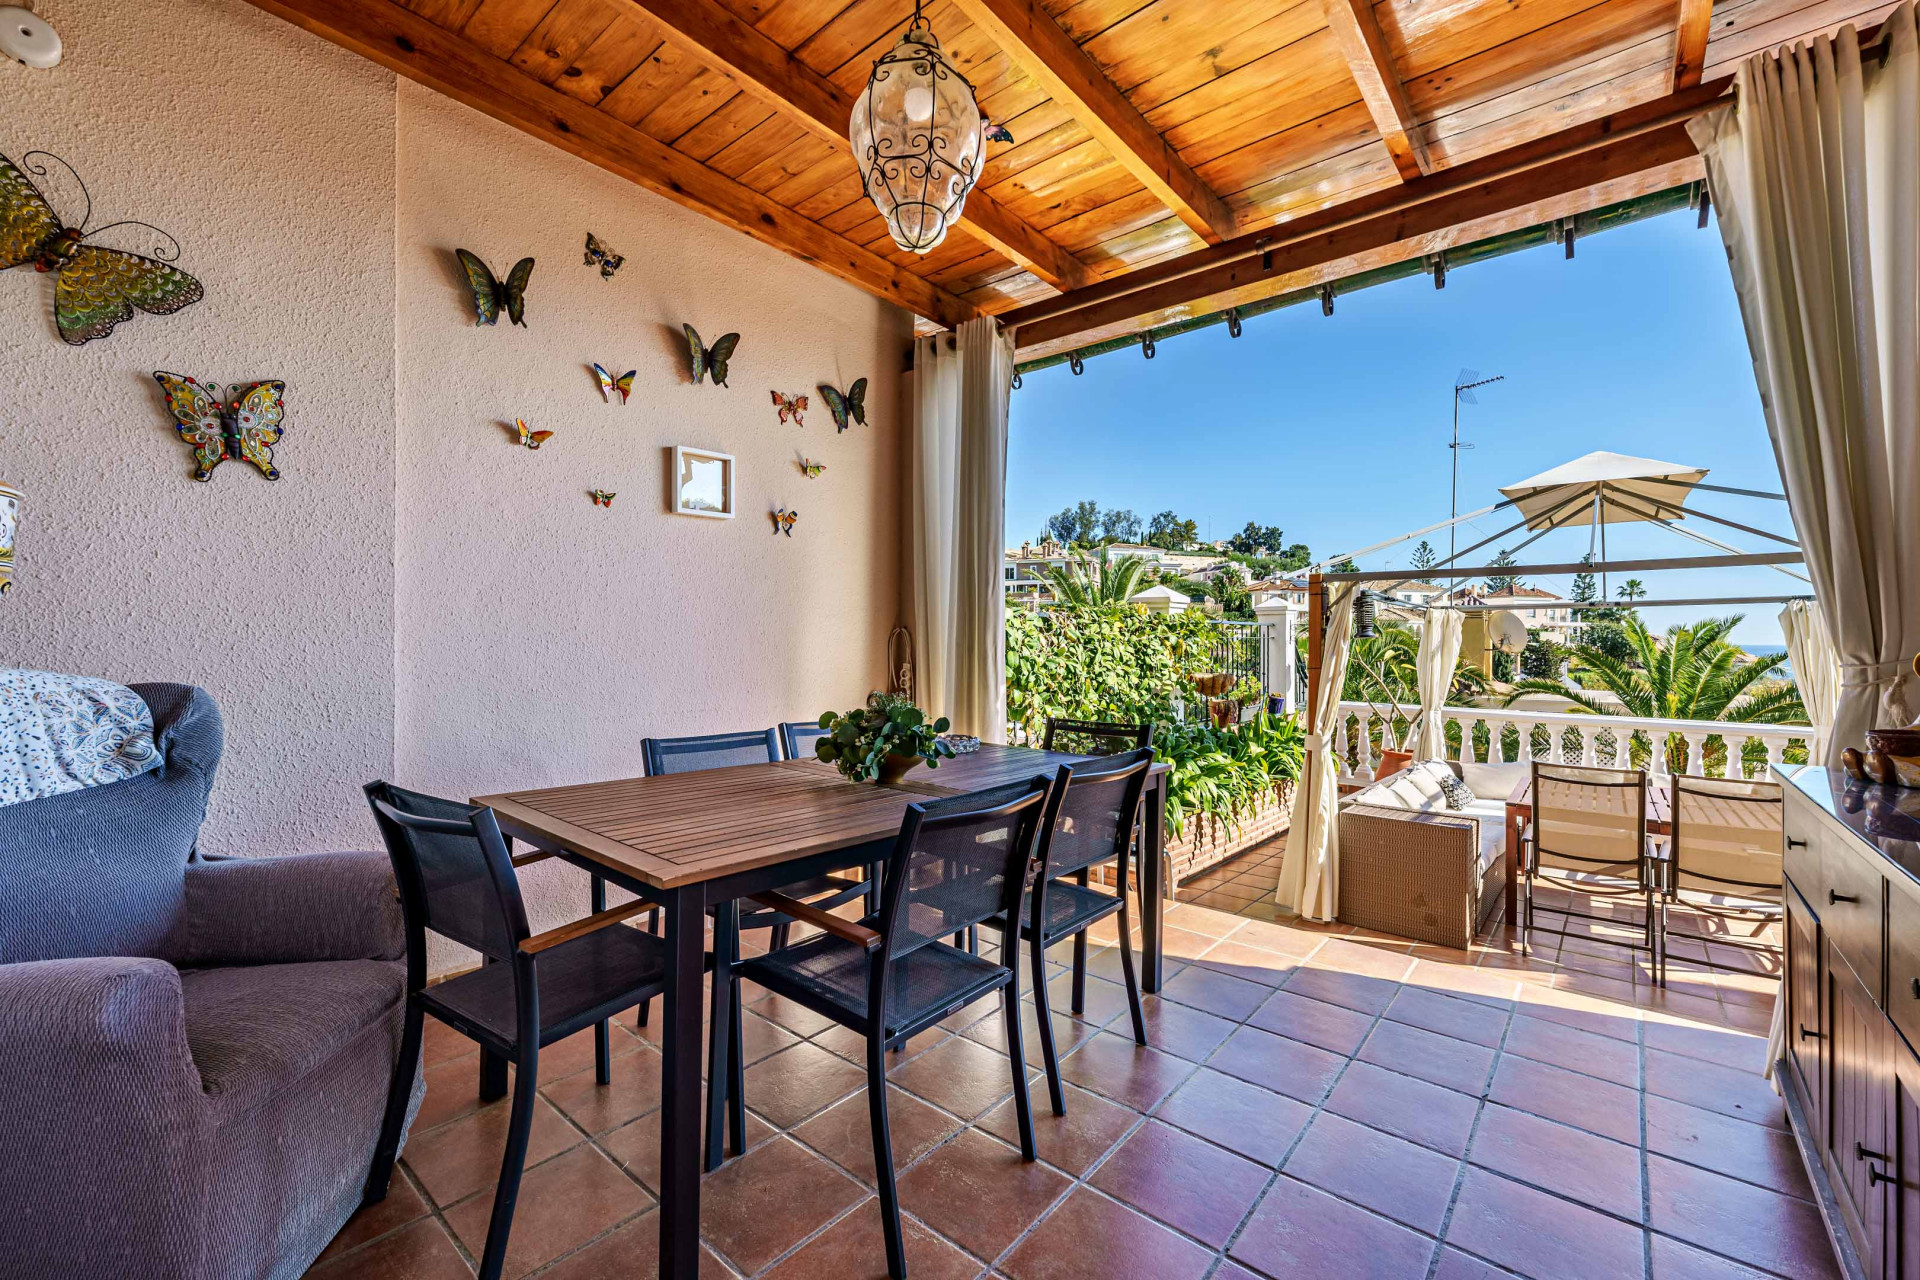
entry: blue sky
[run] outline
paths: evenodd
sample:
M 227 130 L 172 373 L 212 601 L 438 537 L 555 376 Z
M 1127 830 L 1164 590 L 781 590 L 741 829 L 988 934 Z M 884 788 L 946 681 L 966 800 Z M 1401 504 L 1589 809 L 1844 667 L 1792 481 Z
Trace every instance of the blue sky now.
M 1599 448 L 1710 469 L 1709 482 L 1779 493 L 1780 486 L 1720 238 L 1684 210 L 1581 240 L 1571 263 L 1551 246 L 1453 270 L 1441 292 L 1422 276 L 1340 297 L 1330 319 L 1309 303 L 1248 320 L 1238 341 L 1221 326 L 1161 342 L 1151 362 L 1132 349 L 1090 359 L 1079 378 L 1062 365 L 1026 376 L 1012 400 L 1007 508 L 1009 542 L 1037 535 L 1047 516 L 1084 497 L 1149 516 L 1168 507 L 1199 522 L 1205 537 L 1227 537 L 1251 519 L 1277 526 L 1321 555 L 1360 547 L 1447 518 L 1451 386 L 1462 367 L 1507 379 L 1480 392 L 1480 405 L 1462 407 L 1461 438 L 1477 447 L 1461 457 L 1460 510 L 1469 511 L 1498 501 L 1497 489 Z M 1771 568 L 1643 574 L 1655 596 L 1770 595 L 1802 589 Z M 1663 528 L 1609 525 L 1608 558 L 1711 554 Z M 1692 504 L 1715 514 L 1791 536 L 1785 503 L 1701 493 Z M 1535 562 L 1574 561 L 1588 549 L 1587 529 L 1552 532 L 1520 554 Z M 1755 606 L 1734 638 L 1748 644 L 1780 643 L 1776 606 Z M 1692 520 L 1699 532 L 1753 550 L 1778 549 L 1760 538 Z M 1513 522 L 1488 517 L 1460 529 L 1463 547 Z M 1367 569 L 1403 566 L 1412 543 L 1364 559 Z M 1656 626 L 1729 609 L 1649 610 Z M 1565 591 L 1565 578 L 1541 583 Z

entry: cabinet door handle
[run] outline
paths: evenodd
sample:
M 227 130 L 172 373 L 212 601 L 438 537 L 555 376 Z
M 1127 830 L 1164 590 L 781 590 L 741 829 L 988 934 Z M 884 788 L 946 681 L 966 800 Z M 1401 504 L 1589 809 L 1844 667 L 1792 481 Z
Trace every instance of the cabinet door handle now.
M 1875 1161 L 1884 1163 L 1889 1160 L 1889 1156 L 1866 1148 L 1856 1140 L 1856 1159 L 1860 1160 Z
M 1802 1040 L 1810 1039 L 1817 1040 L 1822 1038 L 1822 1033 L 1816 1029 L 1810 1029 L 1803 1024 L 1799 1026 L 1799 1034 Z
M 1829 889 L 1828 900 L 1829 905 L 1834 905 L 1842 903 L 1857 904 L 1859 900 L 1858 895 L 1842 894 Z
M 1912 984 L 1911 988 L 1914 998 L 1920 999 L 1920 977 L 1917 977 L 1912 980 Z
M 1869 1166 L 1869 1184 L 1870 1188 L 1882 1182 L 1893 1184 L 1897 1187 L 1901 1185 L 1900 1179 L 1897 1175 L 1884 1172 L 1879 1169 Z
M 1788 848 L 1807 848 L 1807 841 L 1787 837 L 1786 844 Z

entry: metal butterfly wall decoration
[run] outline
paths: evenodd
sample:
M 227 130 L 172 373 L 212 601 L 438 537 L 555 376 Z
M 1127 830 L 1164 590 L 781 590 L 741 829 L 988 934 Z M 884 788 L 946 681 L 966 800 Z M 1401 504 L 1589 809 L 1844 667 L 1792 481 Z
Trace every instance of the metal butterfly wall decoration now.
M 603 279 L 611 279 L 625 261 L 624 256 L 611 252 L 590 230 L 586 235 L 584 265 L 591 266 L 598 265 Z
M 536 261 L 531 257 L 523 258 L 515 265 L 504 283 L 497 278 L 482 260 L 468 250 L 456 249 L 456 255 L 465 271 L 472 291 L 478 325 L 492 326 L 496 324 L 501 311 L 505 310 L 513 324 L 524 327 L 524 294 Z
M 180 438 L 192 447 L 197 465 L 193 479 L 206 483 L 220 462 L 239 457 L 255 465 L 270 482 L 282 475 L 272 459 L 272 449 L 283 436 L 285 382 L 277 380 L 230 386 L 223 392 L 220 385 L 158 370 L 153 375 L 161 387 Z
M 999 124 L 989 124 L 985 132 L 985 140 L 995 142 L 1010 144 L 1014 142 L 1013 134 L 1003 125 Z
M 53 153 L 35 150 L 22 155 L 25 171 L 0 154 L 0 270 L 31 263 L 38 273 L 55 273 L 54 316 L 62 340 L 75 346 L 105 336 L 139 310 L 158 315 L 171 314 L 203 298 L 201 282 L 171 264 L 180 257 L 180 244 L 169 234 L 143 222 L 125 220 L 88 230 L 93 200 L 73 166 Z M 35 157 L 56 161 L 70 173 L 86 198 L 86 208 L 78 228 L 63 225 L 44 195 L 27 175 L 46 177 L 47 165 Z M 85 241 L 109 230 L 127 226 L 144 228 L 164 237 L 171 247 L 157 247 L 152 257 L 102 247 Z
M 804 426 L 803 414 L 809 407 L 809 397 L 805 395 L 785 395 L 777 391 L 771 391 L 772 402 L 778 410 L 780 422 L 785 423 L 790 420 L 796 425 Z
M 589 495 L 594 505 L 609 508 L 616 494 L 613 492 L 600 489 L 589 490 Z
M 773 531 L 776 536 L 784 532 L 790 539 L 794 525 L 797 520 L 797 511 L 782 507 L 770 513 L 773 523 Z
M 516 419 L 515 424 L 517 435 L 517 443 L 531 450 L 537 450 L 550 438 L 555 434 L 552 430 L 533 431 L 523 419 Z
M 689 324 L 683 324 L 683 330 L 689 345 L 690 365 L 693 383 L 697 385 L 708 375 L 715 385 L 726 386 L 729 360 L 740 339 L 738 332 L 724 334 L 709 347 L 704 346 L 700 334 Z
M 817 388 L 825 400 L 837 426 L 838 431 L 844 432 L 848 427 L 850 420 L 864 426 L 867 422 L 864 401 L 868 383 L 864 377 L 854 382 L 844 394 L 828 384 L 819 384 Z
M 638 370 L 631 370 L 616 378 L 597 362 L 591 366 L 606 403 L 611 403 L 613 392 L 617 390 L 622 404 L 626 404 Z

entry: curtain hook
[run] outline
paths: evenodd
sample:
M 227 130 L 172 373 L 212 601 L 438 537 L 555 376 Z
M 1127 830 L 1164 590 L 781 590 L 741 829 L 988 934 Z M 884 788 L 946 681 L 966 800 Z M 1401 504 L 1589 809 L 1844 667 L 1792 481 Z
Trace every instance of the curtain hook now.
M 1144 331 L 1142 335 L 1142 345 L 1143 356 L 1147 359 L 1153 359 L 1155 355 L 1155 346 L 1152 331 Z
M 1331 317 L 1334 313 L 1334 290 L 1331 283 L 1321 285 L 1320 297 L 1323 316 Z
M 1022 376 L 1020 371 L 1016 368 L 1011 381 L 1011 389 L 1016 390 L 1021 389 L 1022 385 Z
M 1428 256 L 1435 289 L 1444 289 L 1447 269 L 1446 253 L 1442 251 Z
M 1084 372 L 1084 364 L 1080 352 L 1075 351 L 1070 353 L 1069 364 L 1072 374 L 1078 376 Z
M 1242 321 L 1237 308 L 1229 308 L 1226 315 L 1230 337 L 1237 339 L 1242 335 Z

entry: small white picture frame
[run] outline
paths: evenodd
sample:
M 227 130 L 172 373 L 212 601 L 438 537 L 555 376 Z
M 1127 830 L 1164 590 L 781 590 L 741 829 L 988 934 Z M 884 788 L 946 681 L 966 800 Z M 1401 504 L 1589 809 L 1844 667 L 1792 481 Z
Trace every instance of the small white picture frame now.
M 672 491 L 675 513 L 698 517 L 732 519 L 736 514 L 735 491 L 735 458 L 731 455 L 684 446 L 674 446 L 672 452 Z

